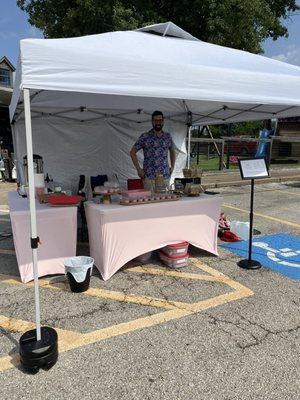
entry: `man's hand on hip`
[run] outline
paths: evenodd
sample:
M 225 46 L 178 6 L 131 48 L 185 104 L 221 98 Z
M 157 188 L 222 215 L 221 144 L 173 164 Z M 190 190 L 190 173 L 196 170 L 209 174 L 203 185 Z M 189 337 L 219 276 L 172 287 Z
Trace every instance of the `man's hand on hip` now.
M 145 177 L 145 173 L 144 170 L 140 168 L 137 172 L 138 172 L 138 176 L 142 179 L 146 178 Z

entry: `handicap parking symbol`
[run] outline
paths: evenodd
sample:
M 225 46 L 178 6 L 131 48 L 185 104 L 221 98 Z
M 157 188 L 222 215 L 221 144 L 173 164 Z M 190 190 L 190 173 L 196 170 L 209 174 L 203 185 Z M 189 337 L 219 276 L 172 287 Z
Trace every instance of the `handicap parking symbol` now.
M 253 241 L 253 259 L 257 259 L 263 265 L 292 279 L 300 279 L 300 237 L 287 234 L 275 234 L 273 235 L 268 235 L 260 237 Z
M 278 264 L 294 268 L 300 268 L 300 262 L 297 262 L 293 261 L 296 256 L 300 254 L 300 249 L 296 250 L 289 248 L 273 249 L 268 243 L 264 242 L 254 242 L 253 245 L 262 249 L 266 250 L 266 254 L 268 258 L 274 262 L 278 263 Z

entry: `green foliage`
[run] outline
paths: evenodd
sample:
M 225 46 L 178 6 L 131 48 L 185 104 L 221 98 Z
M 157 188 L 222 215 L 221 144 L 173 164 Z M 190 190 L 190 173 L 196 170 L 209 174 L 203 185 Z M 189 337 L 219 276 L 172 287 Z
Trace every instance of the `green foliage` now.
M 263 121 L 246 121 L 248 122 L 243 122 L 235 123 L 227 125 L 223 125 L 219 126 L 220 136 L 239 136 L 258 137 L 259 131 L 263 129 Z
M 268 38 L 277 39 L 288 34 L 287 30 L 283 23 L 290 13 L 299 9 L 295 0 L 161 0 L 138 0 L 134 1 L 124 0 L 17 0 L 18 6 L 28 14 L 30 23 L 43 31 L 45 37 L 53 38 L 58 37 L 68 37 L 99 33 L 117 30 L 126 30 L 160 22 L 171 21 L 200 39 L 209 42 L 257 53 L 262 52 L 261 43 Z
M 255 138 L 259 136 L 259 132 L 263 129 L 264 125 L 264 121 L 249 121 L 243 122 L 228 124 L 216 125 L 210 125 L 209 127 L 212 134 L 215 139 L 222 137 L 231 136 L 244 136 L 251 137 Z M 209 133 L 205 130 L 201 134 L 201 127 L 195 125 L 192 129 L 192 137 L 209 137 Z

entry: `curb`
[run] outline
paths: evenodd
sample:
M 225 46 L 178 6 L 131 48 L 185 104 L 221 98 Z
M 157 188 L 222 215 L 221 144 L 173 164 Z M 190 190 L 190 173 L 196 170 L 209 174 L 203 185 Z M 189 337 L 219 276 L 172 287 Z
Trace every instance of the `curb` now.
M 203 183 L 202 185 L 204 189 L 208 189 L 225 187 L 232 186 L 243 186 L 252 184 L 250 179 L 248 180 L 240 180 L 224 182 L 210 183 Z M 283 182 L 294 181 L 300 181 L 300 175 L 296 175 L 298 176 L 290 176 L 274 177 L 263 179 L 259 179 L 255 180 L 255 184 L 277 183 Z

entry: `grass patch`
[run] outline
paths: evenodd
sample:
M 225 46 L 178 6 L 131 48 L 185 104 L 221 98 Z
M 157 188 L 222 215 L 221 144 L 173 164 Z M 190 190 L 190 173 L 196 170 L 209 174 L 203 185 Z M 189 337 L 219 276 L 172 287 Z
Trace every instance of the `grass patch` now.
M 219 170 L 219 158 L 217 157 L 208 158 L 206 155 L 200 155 L 199 158 L 199 162 L 197 165 L 197 157 L 192 158 L 191 161 L 191 166 L 202 168 L 203 170 L 208 171 Z M 284 163 L 271 163 L 271 168 L 299 168 L 300 170 L 300 164 L 299 162 L 297 163 L 286 164 Z M 230 170 L 234 170 L 238 168 L 238 164 L 230 164 Z M 225 165 L 226 163 L 226 157 L 225 155 L 224 159 Z

